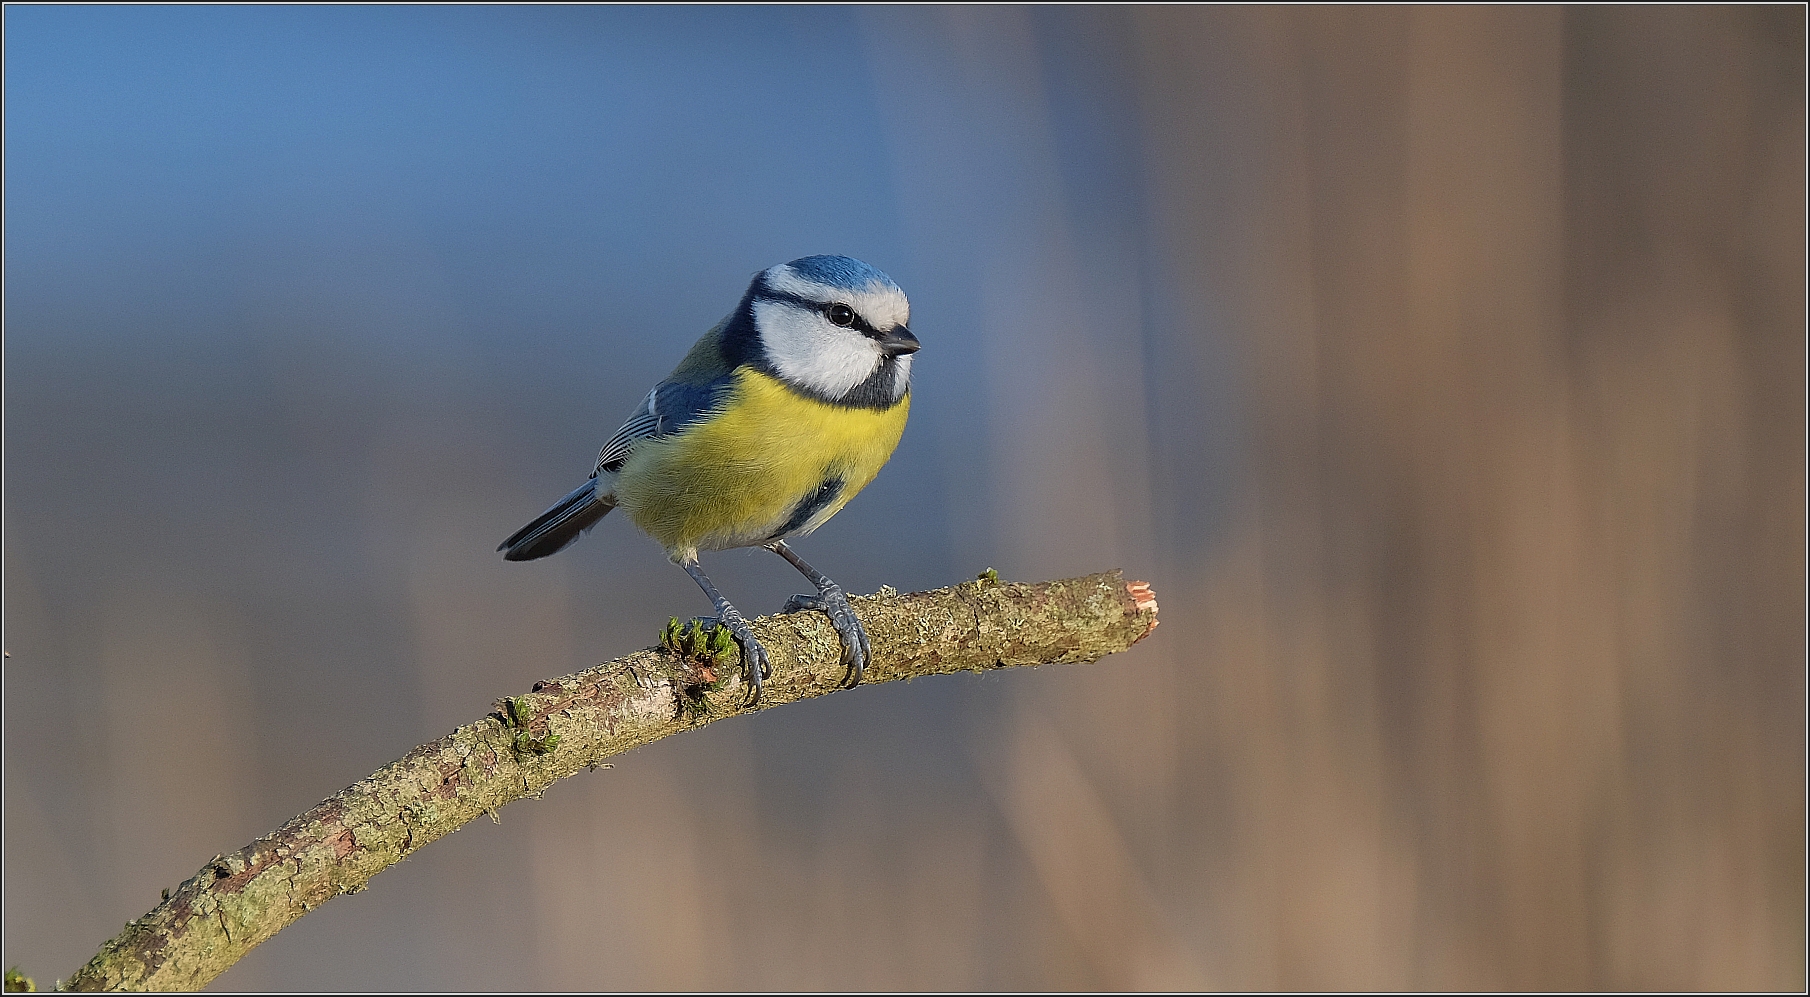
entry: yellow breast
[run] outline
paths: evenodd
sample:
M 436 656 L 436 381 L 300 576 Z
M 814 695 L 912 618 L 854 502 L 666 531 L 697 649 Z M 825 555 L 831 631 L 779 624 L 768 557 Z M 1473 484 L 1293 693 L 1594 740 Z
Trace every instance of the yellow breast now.
M 805 398 L 771 377 L 743 367 L 720 415 L 701 420 L 677 435 L 641 442 L 617 474 L 613 487 L 618 504 L 639 527 L 662 544 L 675 559 L 703 551 L 764 543 L 803 510 L 811 515 L 793 528 L 796 533 L 808 532 L 832 516 L 875 477 L 897 445 L 908 417 L 909 394 L 886 410 L 848 408 Z M 823 493 L 824 482 L 838 480 L 841 488 L 813 511 L 812 498 Z

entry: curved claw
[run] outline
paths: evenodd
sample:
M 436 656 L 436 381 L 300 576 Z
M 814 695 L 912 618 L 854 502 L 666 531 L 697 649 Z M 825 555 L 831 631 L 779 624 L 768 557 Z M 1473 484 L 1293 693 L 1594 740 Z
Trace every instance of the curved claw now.
M 769 655 L 750 630 L 744 617 L 731 606 L 726 606 L 725 611 L 713 619 L 716 624 L 728 630 L 739 646 L 744 678 L 750 689 L 750 696 L 745 705 L 751 707 L 759 703 L 763 689 L 764 680 L 772 676 L 772 667 Z
M 751 707 L 759 703 L 763 681 L 772 674 L 772 666 L 768 654 L 749 629 L 746 619 L 722 595 L 710 581 L 698 563 L 694 553 L 678 561 L 680 566 L 694 579 L 716 608 L 718 625 L 728 629 L 741 650 L 743 669 L 751 694 L 746 706 Z
M 805 611 L 823 612 L 829 618 L 836 630 L 842 646 L 841 662 L 847 671 L 847 675 L 841 684 L 842 688 L 852 688 L 860 683 L 867 663 L 871 658 L 871 644 L 860 621 L 840 586 L 832 583 L 824 588 L 821 595 L 793 595 L 781 610 L 787 614 Z

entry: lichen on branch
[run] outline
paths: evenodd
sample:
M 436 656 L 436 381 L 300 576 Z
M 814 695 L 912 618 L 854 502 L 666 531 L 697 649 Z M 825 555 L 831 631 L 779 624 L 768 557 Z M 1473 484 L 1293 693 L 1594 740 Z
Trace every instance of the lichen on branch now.
M 261 942 L 335 896 L 362 891 L 372 876 L 453 830 L 622 752 L 714 721 L 837 691 L 844 678 L 839 639 L 822 613 L 802 613 L 757 619 L 751 626 L 771 655 L 773 670 L 758 707 L 747 707 L 734 654 L 706 635 L 669 625 L 661 645 L 537 685 L 527 694 L 499 700 L 495 711 L 405 755 L 233 854 L 217 856 L 146 915 L 131 922 L 63 986 L 83 990 L 191 990 L 201 988 Z M 1087 662 L 1127 648 L 1156 628 L 1157 606 L 1149 586 L 1112 572 L 1040 584 L 1004 583 L 990 570 L 975 581 L 927 592 L 852 598 L 874 649 L 864 683 L 1027 665 Z

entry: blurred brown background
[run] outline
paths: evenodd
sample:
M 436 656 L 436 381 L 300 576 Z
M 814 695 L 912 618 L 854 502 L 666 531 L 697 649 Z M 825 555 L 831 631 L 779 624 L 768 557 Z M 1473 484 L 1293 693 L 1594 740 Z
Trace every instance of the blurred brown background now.
M 1164 626 L 1130 654 L 1086 667 L 865 689 L 662 742 L 466 830 L 298 923 L 220 979 L 225 989 L 1802 988 L 1805 984 L 1805 140 L 1803 8 L 1549 9 L 1143 9 L 185 12 L 148 30 L 124 12 L 8 11 L 5 730 L 5 957 L 47 984 L 199 866 L 528 683 L 649 643 L 667 614 L 703 611 L 689 581 L 616 521 L 537 572 L 495 561 L 494 542 L 570 486 L 595 444 L 759 267 L 815 251 L 859 254 L 900 279 L 925 345 L 912 426 L 894 464 L 805 554 L 852 589 L 946 585 L 989 565 L 1026 580 L 1122 565 L 1157 588 Z M 336 123 L 314 90 L 251 89 L 241 123 L 165 162 L 148 152 L 216 93 L 168 66 L 256 66 L 256 46 L 306 45 L 336 73 L 394 59 L 398 131 Z M 127 120 L 74 113 L 50 57 L 118 37 L 176 96 Z M 552 107 L 596 73 L 629 97 L 572 101 L 576 118 L 631 145 L 513 164 L 485 113 Z M 744 608 L 770 610 L 798 586 L 778 559 L 728 554 L 718 581 Z M 262 149 L 284 164 L 337 142 L 352 151 L 306 175 L 247 160 L 254 182 L 216 184 L 207 164 Z M 481 51 L 501 69 L 447 95 L 408 81 Z M 191 211 L 161 181 L 207 185 Z M 259 18 L 330 18 L 286 34 Z M 597 109 L 636 106 L 640 132 Z

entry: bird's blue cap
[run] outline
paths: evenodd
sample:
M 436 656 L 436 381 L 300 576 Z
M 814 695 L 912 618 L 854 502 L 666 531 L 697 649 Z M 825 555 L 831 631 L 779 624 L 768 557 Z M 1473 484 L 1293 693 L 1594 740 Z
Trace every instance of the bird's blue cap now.
M 875 284 L 898 290 L 898 285 L 885 273 L 860 260 L 844 256 L 830 255 L 817 255 L 791 261 L 787 266 L 801 276 L 826 286 L 856 291 L 869 289 Z

